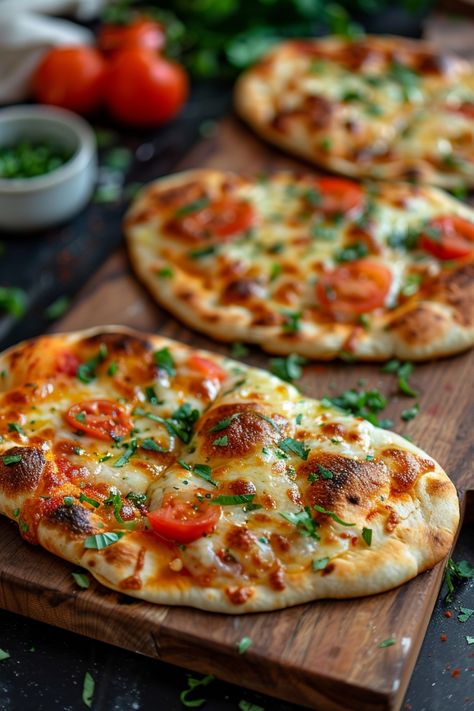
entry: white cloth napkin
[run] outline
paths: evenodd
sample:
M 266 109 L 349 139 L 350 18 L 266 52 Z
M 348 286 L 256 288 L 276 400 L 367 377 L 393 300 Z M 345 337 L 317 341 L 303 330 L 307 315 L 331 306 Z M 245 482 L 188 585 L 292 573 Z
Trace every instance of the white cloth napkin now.
M 28 98 L 31 77 L 43 54 L 51 47 L 65 45 L 91 44 L 94 38 L 91 32 L 75 23 L 51 16 L 55 14 L 70 15 L 81 20 L 91 19 L 101 11 L 107 0 L 0 0 L 0 104 L 19 102 Z

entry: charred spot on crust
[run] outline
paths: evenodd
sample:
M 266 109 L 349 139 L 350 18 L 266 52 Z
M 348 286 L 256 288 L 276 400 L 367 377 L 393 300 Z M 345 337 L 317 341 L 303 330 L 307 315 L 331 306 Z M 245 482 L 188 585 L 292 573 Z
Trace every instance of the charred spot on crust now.
M 50 523 L 57 524 L 71 533 L 79 535 L 92 533 L 95 529 L 91 521 L 89 512 L 83 507 L 78 505 L 67 506 L 63 505 L 56 508 L 47 518 Z
M 457 59 L 450 55 L 441 53 L 431 52 L 420 52 L 416 58 L 416 69 L 423 74 L 435 74 L 447 76 L 450 75 L 457 65 Z
M 225 288 L 220 299 L 222 303 L 244 303 L 254 297 L 260 298 L 264 296 L 265 290 L 258 279 L 241 278 L 230 282 Z
M 40 448 L 15 446 L 5 451 L 0 457 L 0 488 L 8 494 L 13 495 L 24 493 L 33 493 L 40 483 L 46 464 L 46 460 Z M 9 458 L 14 458 L 11 464 L 6 464 Z
M 455 319 L 464 326 L 470 326 L 474 325 L 474 263 L 471 262 L 457 269 L 452 270 L 442 275 L 435 285 L 434 291 L 434 295 L 438 295 L 441 299 L 455 309 Z
M 281 430 L 288 424 L 286 420 L 278 415 L 271 417 L 264 414 L 260 405 L 253 402 L 246 403 L 224 404 L 213 410 L 208 416 L 201 430 L 201 435 L 203 439 L 202 449 L 209 457 L 232 458 L 245 456 L 259 447 L 272 444 L 281 438 Z M 227 426 L 213 432 L 214 428 L 229 419 Z M 225 435 L 226 445 L 213 444 L 217 441 L 221 440 Z
M 423 345 L 431 343 L 442 337 L 446 329 L 446 319 L 443 315 L 436 312 L 433 308 L 420 304 L 409 311 L 399 316 L 394 318 L 388 326 L 389 330 L 396 331 L 401 340 L 408 344 L 417 345 Z
M 86 347 L 97 348 L 101 345 L 106 346 L 108 355 L 119 354 L 123 354 L 133 356 L 139 356 L 154 349 L 148 340 L 140 338 L 134 335 L 123 333 L 103 332 L 81 340 L 80 345 Z
M 305 497 L 310 505 L 318 504 L 328 510 L 343 513 L 348 504 L 365 508 L 370 506 L 372 500 L 389 481 L 390 475 L 387 467 L 382 461 L 373 461 L 357 460 L 337 454 L 325 453 L 318 453 L 313 455 L 299 467 L 297 476 L 307 480 L 311 474 L 315 474 L 319 477 L 308 486 Z M 332 473 L 332 478 L 324 478 L 319 472 L 318 464 Z
M 382 451 L 381 455 L 387 462 L 391 475 L 391 485 L 392 491 L 399 493 L 405 492 L 412 488 L 420 475 L 433 469 L 433 464 L 430 460 L 422 459 L 416 455 L 404 450 L 393 448 L 389 448 Z

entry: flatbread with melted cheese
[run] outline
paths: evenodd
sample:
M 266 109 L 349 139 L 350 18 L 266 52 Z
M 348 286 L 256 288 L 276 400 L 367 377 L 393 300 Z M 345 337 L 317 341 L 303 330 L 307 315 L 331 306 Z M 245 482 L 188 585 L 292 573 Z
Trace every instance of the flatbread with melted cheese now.
M 474 344 L 474 211 L 435 187 L 394 184 L 361 185 L 347 179 L 281 172 L 253 178 L 214 170 L 195 170 L 160 179 L 143 190 L 126 216 L 125 229 L 133 268 L 158 302 L 187 324 L 219 340 L 256 342 L 268 351 L 285 354 L 294 352 L 310 358 L 332 359 L 341 355 L 363 360 L 382 360 L 394 356 L 404 359 L 422 360 L 460 352 Z
M 234 92 L 237 111 L 264 138 L 319 165 L 348 176 L 394 180 L 405 179 L 451 187 L 474 184 L 474 67 L 468 60 L 442 54 L 424 42 L 395 37 L 370 36 L 357 40 L 335 38 L 292 40 L 278 45 L 240 77 Z
M 401 584 L 440 561 L 449 551 L 459 518 L 456 490 L 440 466 L 421 450 L 399 436 L 302 396 L 294 387 L 265 372 L 210 353 L 197 351 L 169 340 L 116 327 L 39 338 L 19 345 L 2 354 L 0 409 L 0 512 L 16 522 L 24 539 L 87 569 L 103 585 L 154 603 L 185 605 L 232 614 L 276 609 L 325 597 L 344 598 L 381 592 Z

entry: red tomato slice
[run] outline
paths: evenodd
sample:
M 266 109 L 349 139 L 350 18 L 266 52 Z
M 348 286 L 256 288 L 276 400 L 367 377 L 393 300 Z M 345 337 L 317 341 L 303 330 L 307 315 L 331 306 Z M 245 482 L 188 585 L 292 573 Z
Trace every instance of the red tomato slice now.
M 234 199 L 230 197 L 225 197 L 186 215 L 173 219 L 169 225 L 172 229 L 193 240 L 199 240 L 203 238 L 216 237 L 223 239 L 234 237 L 252 227 L 256 221 L 256 213 L 252 205 L 248 202 Z
M 65 350 L 59 353 L 57 357 L 56 364 L 56 372 L 61 373 L 68 375 L 72 377 L 76 375 L 76 373 L 81 361 L 75 354 L 70 351 Z
M 330 272 L 323 274 L 317 285 L 317 297 L 322 308 L 337 318 L 347 319 L 373 310 L 384 305 L 387 296 L 392 282 L 392 275 L 390 270 L 378 262 L 366 259 L 351 262 L 343 265 Z
M 188 544 L 213 531 L 221 515 L 221 507 L 217 505 L 211 505 L 203 503 L 185 501 L 169 498 L 160 509 L 152 511 L 147 514 L 153 532 L 163 538 L 182 544 Z
M 112 401 L 103 399 L 83 401 L 75 404 L 69 409 L 65 415 L 66 422 L 74 429 L 81 431 L 88 435 L 97 439 L 108 441 L 129 435 L 133 427 L 133 423 L 130 417 L 120 405 Z
M 364 194 L 363 190 L 359 184 L 353 181 L 341 178 L 325 177 L 317 179 L 315 187 L 321 194 L 321 203 L 315 207 L 320 210 L 325 214 L 330 216 L 338 213 L 346 215 L 362 209 L 364 198 Z
M 450 106 L 447 108 L 452 112 L 461 114 L 469 118 L 474 120 L 474 102 L 466 102 L 456 107 Z
M 424 250 L 429 252 L 441 260 L 446 260 L 462 258 L 474 254 L 474 224 L 458 216 L 446 216 L 433 219 L 429 225 L 429 232 L 422 235 L 420 245 Z
M 204 357 L 194 354 L 188 359 L 187 363 L 190 369 L 197 372 L 197 373 L 205 378 L 212 380 L 216 380 L 220 382 L 224 381 L 226 377 L 226 373 L 220 365 Z

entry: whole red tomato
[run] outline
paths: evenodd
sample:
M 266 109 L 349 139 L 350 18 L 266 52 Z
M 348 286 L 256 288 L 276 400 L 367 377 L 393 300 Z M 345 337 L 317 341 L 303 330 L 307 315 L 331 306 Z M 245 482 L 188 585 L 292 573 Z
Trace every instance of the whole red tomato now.
M 103 25 L 98 34 L 97 39 L 97 45 L 100 50 L 107 54 L 111 54 L 119 50 L 139 47 L 157 51 L 161 50 L 165 45 L 165 33 L 161 24 L 153 20 L 142 17 L 138 17 L 127 25 L 107 24 Z
M 135 48 L 119 51 L 112 59 L 106 77 L 104 95 L 106 103 L 113 117 L 124 123 L 136 126 L 153 126 L 167 121 L 177 114 L 187 98 L 189 85 L 187 74 L 180 65 L 146 49 Z
M 52 49 L 44 56 L 35 73 L 33 79 L 32 88 L 34 97 L 41 103 L 56 105 L 83 114 L 91 113 L 100 105 L 102 98 L 103 86 L 106 70 L 106 63 L 101 55 L 96 49 L 86 46 L 75 46 L 71 47 L 60 47 Z

